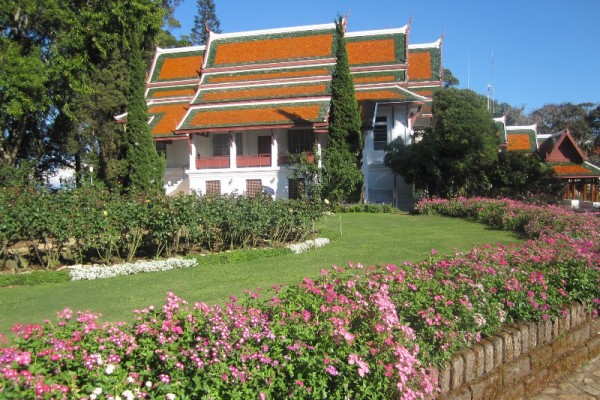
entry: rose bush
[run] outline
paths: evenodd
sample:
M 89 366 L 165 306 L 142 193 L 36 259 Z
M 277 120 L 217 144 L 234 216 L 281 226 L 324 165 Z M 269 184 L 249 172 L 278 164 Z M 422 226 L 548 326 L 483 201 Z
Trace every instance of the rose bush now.
M 252 198 L 237 195 L 207 196 L 192 195 L 171 197 L 163 196 L 121 196 L 104 191 L 84 189 L 54 193 L 24 188 L 0 188 L 0 260 L 18 256 L 49 268 L 64 264 L 68 265 L 95 262 L 106 264 L 131 260 L 137 257 L 149 258 L 168 257 L 203 251 L 218 251 L 261 246 L 273 246 L 303 240 L 311 235 L 313 222 L 323 214 L 322 205 L 290 200 L 273 200 L 265 195 Z
M 600 244 L 598 240 L 599 218 L 587 218 L 556 208 L 541 208 L 506 200 L 467 199 L 455 201 L 426 200 L 418 205 L 419 211 L 479 219 L 532 237 L 526 244 L 513 246 L 489 245 L 441 258 L 434 249 L 429 260 L 399 265 L 365 266 L 358 264 L 324 270 L 318 279 L 305 279 L 298 285 L 276 288 L 276 294 L 266 299 L 251 291 L 241 301 L 234 298 L 225 306 L 191 304 L 169 292 L 165 306 L 136 310 L 137 320 L 134 324 L 100 324 L 93 313 L 63 310 L 56 321 L 46 321 L 40 325 L 14 326 L 14 337 L 0 348 L 0 396 L 4 398 L 161 398 L 165 399 L 226 398 L 327 398 L 422 399 L 434 396 L 436 383 L 428 368 L 446 361 L 454 351 L 498 330 L 502 323 L 553 318 L 561 314 L 563 304 L 577 301 L 586 304 L 591 315 L 597 316 L 600 305 Z

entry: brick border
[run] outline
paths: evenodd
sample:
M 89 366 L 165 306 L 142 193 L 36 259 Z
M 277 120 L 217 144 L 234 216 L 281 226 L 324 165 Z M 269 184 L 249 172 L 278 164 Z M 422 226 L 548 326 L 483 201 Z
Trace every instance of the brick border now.
M 565 313 L 562 317 L 537 323 L 529 322 L 504 326 L 497 334 L 483 339 L 471 348 L 461 350 L 453 355 L 449 362 L 434 371 L 438 378 L 439 393 L 435 399 L 442 400 L 508 400 L 529 398 L 544 389 L 549 382 L 566 375 L 600 353 L 600 318 L 593 318 L 585 312 L 584 306 L 580 304 L 572 304 L 564 308 Z

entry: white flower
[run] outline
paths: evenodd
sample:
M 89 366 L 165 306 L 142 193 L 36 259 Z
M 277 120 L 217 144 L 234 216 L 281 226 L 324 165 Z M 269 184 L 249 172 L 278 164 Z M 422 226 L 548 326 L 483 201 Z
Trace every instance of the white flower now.
M 330 243 L 330 240 L 327 238 L 318 238 L 306 241 L 301 243 L 293 244 L 288 245 L 287 248 L 291 249 L 295 254 L 298 254 L 311 249 L 321 247 Z
M 116 367 L 112 364 L 109 364 L 106 366 L 105 373 L 109 375 L 113 373 Z
M 131 390 L 126 390 L 122 392 L 123 397 L 127 400 L 132 400 L 136 397 L 135 396 Z
M 128 383 L 134 383 L 135 381 L 133 377 L 130 376 L 126 379 Z
M 89 400 L 95 400 L 97 399 L 97 395 L 92 393 L 89 398 L 91 399 Z
M 167 395 L 165 396 L 167 400 L 174 400 L 176 399 L 176 395 L 171 393 L 167 393 L 169 394 L 165 394 Z
M 147 388 L 151 388 L 152 387 L 152 383 L 151 381 L 147 381 L 145 384 L 145 385 Z
M 71 280 L 88 280 L 106 278 L 110 278 L 121 275 L 127 275 L 145 272 L 165 271 L 173 269 L 191 267 L 196 265 L 196 260 L 190 259 L 170 258 L 172 259 L 131 263 L 127 263 L 110 266 L 87 266 L 77 265 L 69 267 L 69 271 Z
M 93 391 L 92 393 L 97 396 L 98 395 L 102 394 L 103 391 L 101 387 L 96 387 Z

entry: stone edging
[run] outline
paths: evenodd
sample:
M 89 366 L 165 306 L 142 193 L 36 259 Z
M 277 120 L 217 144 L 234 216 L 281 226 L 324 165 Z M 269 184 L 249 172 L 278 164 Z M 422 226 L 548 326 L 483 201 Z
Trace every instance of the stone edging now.
M 526 399 L 543 390 L 549 382 L 566 375 L 600 353 L 600 318 L 593 318 L 586 314 L 584 307 L 580 304 L 573 304 L 565 307 L 565 315 L 552 321 L 531 322 L 505 326 L 497 334 L 483 339 L 471 348 L 461 350 L 452 356 L 451 360 L 443 367 L 435 370 L 439 384 L 439 393 L 435 398 L 441 400 L 501 400 Z

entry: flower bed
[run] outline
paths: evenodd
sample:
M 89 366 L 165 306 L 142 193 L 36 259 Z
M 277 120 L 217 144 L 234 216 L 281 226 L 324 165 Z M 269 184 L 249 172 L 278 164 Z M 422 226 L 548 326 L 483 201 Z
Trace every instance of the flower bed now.
M 250 292 L 243 300 L 233 299 L 224 307 L 199 303 L 193 305 L 169 292 L 165 306 L 138 310 L 135 324 L 100 324 L 90 312 L 63 311 L 56 322 L 47 321 L 40 325 L 14 326 L 15 340 L 0 349 L 0 396 L 7 398 L 212 398 L 334 398 L 413 399 L 433 397 L 437 384 L 428 367 L 444 363 L 457 350 L 497 331 L 503 322 L 547 320 L 562 313 L 563 303 L 580 302 L 590 305 L 589 312 L 597 316 L 600 299 L 600 243 L 598 239 L 599 218 L 580 219 L 578 215 L 555 208 L 541 208 L 510 201 L 467 199 L 455 201 L 426 201 L 418 205 L 419 212 L 444 214 L 488 221 L 492 226 L 515 230 L 534 238 L 519 246 L 488 245 L 442 259 L 433 251 L 429 260 L 401 265 L 332 267 L 315 280 L 306 278 L 301 284 L 282 288 L 269 300 Z
M 172 258 L 165 260 L 144 261 L 133 263 L 126 263 L 109 266 L 88 266 L 78 265 L 69 267 L 69 274 L 72 281 L 81 280 L 88 280 L 110 278 L 117 276 L 149 272 L 164 271 L 174 269 L 191 267 L 196 265 L 196 259 L 186 259 Z

